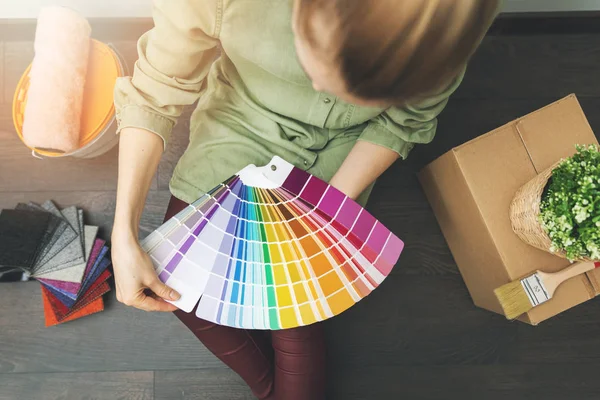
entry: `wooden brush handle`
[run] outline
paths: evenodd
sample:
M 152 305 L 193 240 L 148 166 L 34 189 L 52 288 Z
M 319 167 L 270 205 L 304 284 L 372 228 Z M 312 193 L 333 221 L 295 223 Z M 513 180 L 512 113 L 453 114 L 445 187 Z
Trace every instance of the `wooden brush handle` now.
M 575 263 L 568 267 L 558 272 L 554 273 L 539 273 L 542 277 L 545 286 L 551 298 L 558 285 L 559 286 L 566 281 L 574 277 L 595 269 L 600 263 L 588 262 L 578 262 L 580 263 Z

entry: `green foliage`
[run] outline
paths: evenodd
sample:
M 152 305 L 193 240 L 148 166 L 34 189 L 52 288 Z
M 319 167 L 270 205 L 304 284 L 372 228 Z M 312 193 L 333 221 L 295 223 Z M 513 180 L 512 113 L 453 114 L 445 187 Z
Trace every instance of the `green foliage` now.
M 585 257 L 600 261 L 600 153 L 595 145 L 589 146 L 577 146 L 577 153 L 554 169 L 549 185 L 542 197 L 540 220 L 552 241 L 551 251 L 564 251 L 571 261 Z

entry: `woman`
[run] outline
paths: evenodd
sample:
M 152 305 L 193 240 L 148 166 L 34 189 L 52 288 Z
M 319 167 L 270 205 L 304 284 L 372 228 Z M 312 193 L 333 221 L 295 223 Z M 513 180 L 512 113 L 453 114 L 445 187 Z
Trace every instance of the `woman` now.
M 155 28 L 139 39 L 139 57 L 133 77 L 119 80 L 115 93 L 120 132 L 119 180 L 112 252 L 119 301 L 146 311 L 172 311 L 176 309 L 163 299 L 176 300 L 179 294 L 159 281 L 148 258 L 138 245 L 138 226 L 145 199 L 160 158 L 176 120 L 184 107 L 199 101 L 191 120 L 190 145 L 178 163 L 169 187 L 173 195 L 166 219 L 248 164 L 265 165 L 275 154 L 331 184 L 364 205 L 374 181 L 398 158 L 405 158 L 416 143 L 429 143 L 434 137 L 438 116 L 461 81 L 466 64 L 497 13 L 498 1 L 464 0 L 155 0 L 154 16 Z M 194 313 L 174 312 L 213 353 L 239 374 L 259 399 L 323 399 L 325 384 L 325 350 L 321 324 L 268 333 L 227 328 L 197 319 Z

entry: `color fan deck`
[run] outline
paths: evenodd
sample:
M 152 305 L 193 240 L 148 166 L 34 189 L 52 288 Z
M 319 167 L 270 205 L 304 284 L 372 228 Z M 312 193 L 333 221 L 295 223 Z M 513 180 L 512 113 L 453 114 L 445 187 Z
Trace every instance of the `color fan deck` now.
M 310 324 L 327 319 L 344 311 L 366 296 L 384 281 L 396 263 L 403 248 L 403 242 L 357 203 L 330 185 L 275 156 L 269 165 L 263 167 L 249 166 L 208 193 L 168 221 L 144 240 L 141 245 L 149 254 L 161 280 L 181 293 L 183 298 L 172 303 L 188 313 L 195 310 L 197 317 L 223 325 L 249 329 L 283 329 Z

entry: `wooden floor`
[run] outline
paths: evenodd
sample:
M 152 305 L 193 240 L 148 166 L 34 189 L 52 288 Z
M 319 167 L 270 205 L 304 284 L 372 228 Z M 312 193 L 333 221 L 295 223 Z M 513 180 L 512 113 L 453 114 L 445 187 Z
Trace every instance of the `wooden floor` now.
M 372 295 L 344 314 L 327 322 L 329 370 L 328 399 L 342 400 L 497 399 L 528 400 L 598 399 L 600 395 L 600 303 L 593 300 L 537 327 L 508 322 L 502 317 L 474 307 L 415 175 L 421 167 L 447 150 L 572 92 L 577 94 L 595 131 L 600 133 L 600 35 L 488 36 L 469 69 L 465 82 L 440 119 L 439 133 L 434 143 L 415 149 L 408 162 L 399 162 L 380 179 L 368 208 L 407 243 L 406 252 L 388 280 Z M 241 380 L 219 362 L 170 314 L 151 314 L 124 307 L 110 296 L 106 312 L 56 328 L 44 328 L 38 283 L 0 285 L 0 399 L 113 399 L 160 400 L 174 399 L 231 400 L 252 398 Z M 12 207 L 20 201 L 41 201 L 52 198 L 62 205 L 76 204 L 86 209 L 89 223 L 102 225 L 102 235 L 109 237 L 115 201 L 117 150 L 95 160 L 34 160 L 16 137 L 10 121 L 10 106 L 15 83 L 32 56 L 31 42 L 0 42 L 0 207 Z M 176 161 L 185 148 L 188 124 L 182 121 L 155 177 L 142 223 L 143 235 L 159 225 L 169 197 L 168 182 Z M 132 63 L 134 42 L 115 43 Z

